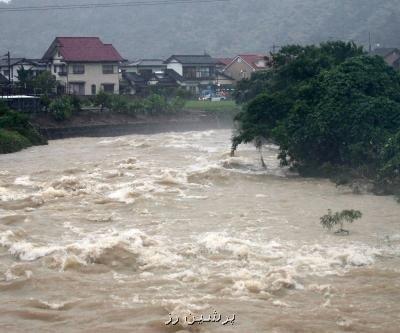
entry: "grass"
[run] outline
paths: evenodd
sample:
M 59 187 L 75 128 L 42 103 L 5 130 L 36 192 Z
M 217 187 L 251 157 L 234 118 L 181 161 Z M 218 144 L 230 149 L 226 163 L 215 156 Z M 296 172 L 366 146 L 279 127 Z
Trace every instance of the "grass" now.
M 191 100 L 192 101 L 187 101 L 184 108 L 190 110 L 195 110 L 211 112 L 225 112 L 227 111 L 232 112 L 236 112 L 240 110 L 240 107 L 233 101 L 229 100 L 216 102 Z

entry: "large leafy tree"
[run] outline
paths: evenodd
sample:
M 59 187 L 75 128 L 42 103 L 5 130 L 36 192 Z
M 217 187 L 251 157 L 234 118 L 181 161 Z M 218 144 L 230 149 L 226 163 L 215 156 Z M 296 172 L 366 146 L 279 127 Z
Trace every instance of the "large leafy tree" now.
M 321 72 L 331 68 L 351 57 L 363 54 L 362 49 L 353 43 L 338 42 L 332 42 L 324 43 L 319 46 L 307 46 L 291 45 L 283 47 L 280 52 L 272 55 L 272 69 L 268 72 L 253 76 L 251 80 L 240 83 L 236 92 L 237 100 L 247 103 L 242 111 L 236 118 L 239 127 L 233 142 L 233 150 L 241 143 L 248 143 L 260 137 L 267 139 L 275 139 L 273 130 L 287 115 L 299 98 L 300 94 L 304 94 L 303 85 L 315 77 Z
M 335 42 L 312 46 L 288 46 L 274 56 L 272 70 L 261 94 L 247 102 L 243 110 L 237 117 L 237 132 L 233 139 L 233 152 L 240 143 L 254 142 L 256 144 L 263 140 L 272 140 L 280 146 L 280 158 L 282 163 L 294 167 L 303 172 L 314 170 L 351 170 L 361 176 L 384 183 L 399 184 L 399 166 L 400 154 L 396 146 L 399 140 L 400 122 L 400 75 L 385 63 L 381 58 L 367 56 L 362 50 L 352 43 Z

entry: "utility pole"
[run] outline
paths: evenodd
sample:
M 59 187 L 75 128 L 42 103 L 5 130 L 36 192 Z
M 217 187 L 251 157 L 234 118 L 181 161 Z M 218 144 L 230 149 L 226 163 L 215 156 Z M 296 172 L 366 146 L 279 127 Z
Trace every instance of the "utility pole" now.
M 12 82 L 11 68 L 11 64 L 10 51 L 8 51 L 6 55 L 7 55 L 8 67 L 9 74 L 8 76 L 10 85 Z
M 369 32 L 369 53 L 373 52 L 372 51 L 371 36 L 371 32 Z
M 272 53 L 274 54 L 277 52 L 275 52 L 279 47 L 280 49 L 280 45 L 277 45 L 273 44 L 272 49 Z

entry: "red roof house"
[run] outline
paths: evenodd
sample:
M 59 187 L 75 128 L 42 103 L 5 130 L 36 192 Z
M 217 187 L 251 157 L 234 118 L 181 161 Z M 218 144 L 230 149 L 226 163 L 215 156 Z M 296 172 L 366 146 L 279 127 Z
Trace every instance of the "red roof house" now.
M 54 51 L 57 50 L 63 59 L 67 62 L 119 62 L 124 60 L 115 48 L 110 44 L 105 44 L 97 37 L 57 37 L 45 54 L 43 58 L 45 60 L 51 59 L 54 55 Z
M 264 70 L 268 69 L 267 60 L 268 56 L 260 54 L 242 54 L 235 57 L 226 67 L 224 71 L 226 73 L 237 81 L 244 79 L 249 79 L 252 73 L 257 71 Z
M 82 95 L 95 95 L 101 90 L 110 93 L 119 93 L 119 65 L 124 59 L 114 47 L 110 44 L 105 44 L 97 37 L 57 37 L 53 42 L 42 58 L 47 63 L 48 68 L 55 76 L 58 82 L 64 87 L 67 93 Z

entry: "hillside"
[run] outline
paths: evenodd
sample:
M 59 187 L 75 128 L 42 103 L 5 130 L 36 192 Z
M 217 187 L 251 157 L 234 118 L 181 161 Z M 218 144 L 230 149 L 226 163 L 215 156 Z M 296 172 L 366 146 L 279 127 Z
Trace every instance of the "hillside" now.
M 166 5 L 125 7 L 77 10 L 20 12 L 0 13 L 0 52 L 12 51 L 14 56 L 38 57 L 42 55 L 54 37 L 58 35 L 99 35 L 105 42 L 114 44 L 126 58 L 150 57 L 165 57 L 173 53 L 201 53 L 206 51 L 216 56 L 227 56 L 242 52 L 261 52 L 270 51 L 273 44 L 281 45 L 289 43 L 308 43 L 331 39 L 353 40 L 364 45 L 368 45 L 368 31 L 372 33 L 372 43 L 379 43 L 383 46 L 400 46 L 400 7 L 397 0 L 269 0 L 234 0 L 224 3 L 170 4 Z M 118 2 L 114 0 L 83 1 L 77 0 L 12 0 L 8 4 L 0 2 L 0 8 L 18 6 L 104 2 Z

